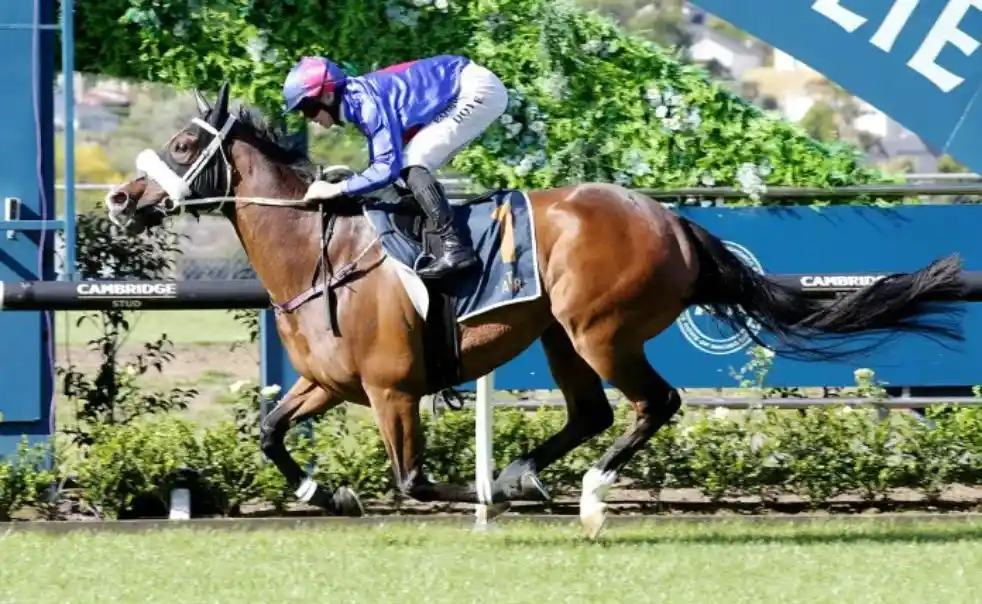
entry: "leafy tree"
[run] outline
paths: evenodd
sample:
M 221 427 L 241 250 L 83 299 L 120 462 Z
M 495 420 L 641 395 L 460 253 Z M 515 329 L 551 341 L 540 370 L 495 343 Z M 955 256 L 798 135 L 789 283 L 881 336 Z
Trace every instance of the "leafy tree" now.
M 883 180 L 883 174 L 865 167 L 859 148 L 842 144 L 824 145 L 808 137 L 799 126 L 774 118 L 709 79 L 705 70 L 684 63 L 673 53 L 640 36 L 628 34 L 610 19 L 563 0 L 338 0 L 331 3 L 329 19 L 321 0 L 168 0 L 101 0 L 77 5 L 77 58 L 79 69 L 112 75 L 215 90 L 224 78 L 233 83 L 233 94 L 272 113 L 280 111 L 280 87 L 284 74 L 301 54 L 326 54 L 363 72 L 378 66 L 436 53 L 464 53 L 495 71 L 512 91 L 507 115 L 453 161 L 453 168 L 484 186 L 541 187 L 586 180 L 613 182 L 641 188 L 670 188 L 711 182 L 741 186 L 754 200 L 765 185 L 833 186 Z

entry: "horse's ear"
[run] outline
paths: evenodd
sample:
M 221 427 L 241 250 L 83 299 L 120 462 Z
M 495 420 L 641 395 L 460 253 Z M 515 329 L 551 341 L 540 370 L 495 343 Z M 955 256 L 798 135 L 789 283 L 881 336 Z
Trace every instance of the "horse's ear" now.
M 207 115 L 211 110 L 211 106 L 203 96 L 199 90 L 195 88 L 193 92 L 197 105 L 199 113 L 203 116 Z
M 215 126 L 218 127 L 227 115 L 228 109 L 230 84 L 226 79 L 220 88 L 212 116 Z

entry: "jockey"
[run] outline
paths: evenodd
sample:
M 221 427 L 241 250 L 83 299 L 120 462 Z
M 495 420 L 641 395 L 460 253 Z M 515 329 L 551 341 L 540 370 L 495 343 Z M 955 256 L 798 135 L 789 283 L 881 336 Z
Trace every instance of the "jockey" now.
M 476 138 L 505 112 L 508 100 L 507 89 L 492 72 L 462 56 L 442 55 L 395 65 L 358 77 L 349 76 L 327 58 L 305 56 L 290 71 L 282 88 L 286 111 L 299 110 L 307 118 L 328 129 L 335 124 L 351 123 L 368 139 L 370 165 L 366 170 L 339 183 L 315 181 L 309 188 L 304 199 L 326 199 L 341 195 L 356 196 L 385 187 L 401 179 L 424 211 L 438 225 L 444 255 L 418 271 L 419 277 L 436 279 L 479 263 L 476 254 L 453 224 L 451 205 L 433 172 L 452 159 L 459 150 Z

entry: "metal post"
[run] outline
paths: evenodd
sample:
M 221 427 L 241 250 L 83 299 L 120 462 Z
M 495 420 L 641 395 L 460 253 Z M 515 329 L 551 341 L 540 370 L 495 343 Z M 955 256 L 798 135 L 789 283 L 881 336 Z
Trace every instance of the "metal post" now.
M 479 530 L 486 530 L 488 526 L 488 508 L 492 501 L 492 487 L 494 467 L 493 446 L 493 423 L 494 375 L 493 371 L 478 379 L 476 390 L 475 444 L 476 452 L 476 471 L 475 484 L 479 501 L 475 511 L 475 528 Z
M 65 245 L 65 279 L 72 282 L 75 278 L 76 266 L 76 209 L 75 182 L 74 81 L 74 0 L 61 0 L 62 53 L 62 63 L 65 127 L 64 131 L 65 165 L 64 170 L 65 196 L 63 233 Z

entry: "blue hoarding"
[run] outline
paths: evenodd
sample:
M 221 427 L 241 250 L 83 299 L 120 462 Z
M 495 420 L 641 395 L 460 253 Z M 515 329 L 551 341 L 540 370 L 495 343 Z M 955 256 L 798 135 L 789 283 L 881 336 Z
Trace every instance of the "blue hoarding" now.
M 683 208 L 678 211 L 723 239 L 748 262 L 771 274 L 818 274 L 908 272 L 954 252 L 961 255 L 965 270 L 982 270 L 982 245 L 978 234 L 982 219 L 982 206 L 937 206 L 863 207 L 807 208 Z M 982 306 L 968 303 L 964 321 L 966 340 L 953 351 L 927 339 L 904 335 L 878 351 L 854 363 L 807 363 L 777 359 L 767 382 L 772 386 L 853 386 L 853 371 L 859 366 L 873 368 L 880 379 L 897 386 L 975 385 L 982 355 Z M 649 342 L 645 350 L 652 365 L 675 386 L 691 388 L 736 387 L 736 382 L 729 372 L 747 363 L 750 338 L 721 328 L 714 318 L 692 307 L 662 334 Z M 497 389 L 554 389 L 541 346 L 537 343 L 494 373 Z M 264 374 L 267 383 L 291 384 L 297 377 L 279 347 L 279 340 L 266 335 L 274 350 L 267 358 Z M 474 382 L 461 387 L 472 390 Z

